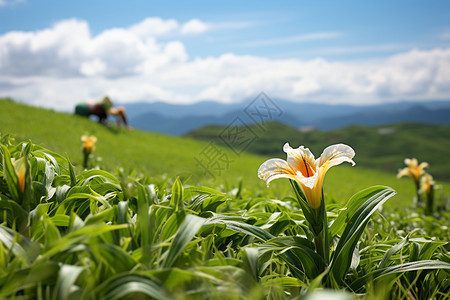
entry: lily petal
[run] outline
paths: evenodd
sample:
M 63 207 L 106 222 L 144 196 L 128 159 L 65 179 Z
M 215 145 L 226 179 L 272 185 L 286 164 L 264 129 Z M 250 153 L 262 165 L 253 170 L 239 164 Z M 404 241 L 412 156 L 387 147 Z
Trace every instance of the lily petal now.
M 418 165 L 418 160 L 415 158 L 409 159 L 411 158 L 405 158 L 404 162 L 407 166 L 412 167 L 417 167 Z
M 297 149 L 293 149 L 287 142 L 283 148 L 284 152 L 287 153 L 287 162 L 291 168 L 297 172 L 301 172 L 301 177 L 309 177 L 314 175 L 316 171 L 316 165 L 315 161 L 314 156 L 311 151 L 303 146 L 301 146 Z
M 428 167 L 430 165 L 426 162 L 422 162 L 419 166 L 419 167 L 421 170 Z
M 297 180 L 294 170 L 291 168 L 287 162 L 281 159 L 276 158 L 274 159 L 270 159 L 263 163 L 258 170 L 258 177 L 262 179 L 269 185 L 270 181 L 280 178 L 285 178 Z
M 321 167 L 326 164 L 326 169 L 340 164 L 343 162 L 350 162 L 354 167 L 355 163 L 352 159 L 355 155 L 355 151 L 349 146 L 344 144 L 337 144 L 328 147 L 324 149 L 323 153 L 322 153 L 318 162 L 318 166 Z
M 304 177 L 300 175 L 302 174 L 298 174 L 298 178 L 300 178 L 299 180 L 302 184 L 303 185 L 310 189 L 313 189 L 317 181 L 319 173 L 317 173 L 310 177 Z M 298 173 L 300 173 L 299 171 Z
M 397 178 L 400 178 L 404 176 L 410 176 L 411 174 L 410 170 L 407 166 L 407 168 L 399 169 L 397 176 Z

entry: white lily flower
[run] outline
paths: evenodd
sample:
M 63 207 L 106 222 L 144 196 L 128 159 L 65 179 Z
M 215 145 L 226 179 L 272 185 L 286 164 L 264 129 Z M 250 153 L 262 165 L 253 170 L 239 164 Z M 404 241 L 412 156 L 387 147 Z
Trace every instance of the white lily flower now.
M 344 144 L 338 144 L 327 147 L 318 159 L 315 159 L 311 151 L 303 146 L 293 149 L 287 142 L 282 149 L 287 153 L 287 161 L 278 158 L 270 159 L 263 163 L 258 170 L 258 176 L 265 181 L 268 186 L 273 179 L 284 178 L 292 179 L 298 182 L 304 193 L 310 206 L 316 210 L 320 205 L 322 194 L 322 188 L 324 177 L 328 169 L 343 162 L 348 162 L 355 166 L 355 162 L 352 159 L 355 154 L 354 150 L 349 146 Z

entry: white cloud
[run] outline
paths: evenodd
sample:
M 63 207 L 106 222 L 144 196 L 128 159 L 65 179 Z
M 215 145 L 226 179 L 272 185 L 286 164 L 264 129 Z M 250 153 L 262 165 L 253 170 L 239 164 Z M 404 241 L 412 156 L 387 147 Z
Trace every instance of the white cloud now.
M 200 34 L 206 32 L 210 27 L 209 25 L 197 19 L 192 19 L 181 25 L 174 19 L 163 20 L 163 19 L 156 17 L 151 17 L 144 20 L 128 28 L 128 30 L 143 38 L 150 37 L 156 37 L 171 34 Z
M 181 28 L 181 33 L 184 34 L 200 34 L 206 32 L 209 28 L 209 26 L 205 23 L 197 19 L 193 19 L 183 24 L 183 26 Z
M 148 18 L 130 27 L 129 30 L 139 36 L 142 37 L 161 36 L 175 31 L 180 27 L 177 21 L 173 19 L 164 20 L 160 18 L 154 17 L 152 18 Z
M 106 67 L 105 63 L 101 60 L 99 59 L 95 59 L 91 61 L 82 62 L 80 69 L 81 74 L 88 76 L 97 76 L 105 72 Z
M 140 74 L 143 65 L 148 69 L 156 70 L 166 64 L 187 60 L 187 55 L 183 46 L 178 42 L 158 43 L 154 37 L 149 37 L 147 32 L 131 29 L 116 28 L 105 31 L 96 36 L 92 37 L 87 23 L 76 19 L 61 21 L 49 29 L 33 32 L 10 32 L 0 37 L 0 66 L 2 74 L 14 76 L 32 76 L 36 75 L 65 77 L 78 76 L 97 76 L 116 77 Z M 167 29 L 171 26 L 169 21 L 163 24 L 168 24 Z M 158 32 L 164 31 L 161 26 Z
M 376 60 L 333 62 L 320 58 L 310 60 L 288 59 L 270 59 L 256 56 L 225 53 L 217 57 L 200 57 L 189 59 L 184 43 L 175 40 L 163 41 L 158 38 L 158 34 L 180 32 L 182 27 L 174 20 L 152 18 L 143 21 L 132 27 L 109 29 L 93 37 L 86 22 L 74 19 L 62 21 L 47 29 L 33 32 L 10 32 L 0 36 L 0 96 L 9 96 L 21 101 L 60 110 L 71 111 L 76 103 L 88 99 L 97 99 L 107 94 L 119 102 L 148 101 L 163 101 L 175 103 L 188 103 L 204 100 L 215 100 L 223 102 L 236 102 L 253 97 L 263 91 L 273 98 L 283 98 L 288 100 L 336 103 L 359 103 L 393 101 L 401 99 L 450 99 L 450 49 L 411 50 L 386 58 L 380 58 Z M 159 29 L 146 27 L 153 22 L 160 25 Z

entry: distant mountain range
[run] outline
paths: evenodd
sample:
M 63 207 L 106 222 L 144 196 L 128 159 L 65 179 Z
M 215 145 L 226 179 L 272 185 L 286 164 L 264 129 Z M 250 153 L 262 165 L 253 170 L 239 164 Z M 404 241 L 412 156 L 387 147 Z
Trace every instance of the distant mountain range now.
M 280 121 L 295 128 L 312 127 L 323 130 L 337 129 L 351 125 L 381 125 L 402 122 L 415 122 L 433 124 L 450 124 L 450 101 L 435 101 L 417 102 L 403 101 L 392 103 L 363 106 L 345 105 L 335 105 L 304 103 L 296 103 L 284 100 L 272 100 L 263 96 L 255 100 L 234 104 L 226 104 L 210 101 L 201 102 L 188 105 L 177 105 L 160 102 L 153 103 L 139 102 L 141 103 L 124 104 L 132 126 L 139 129 L 174 135 L 183 135 L 195 129 L 208 125 L 226 125 L 236 123 L 248 125 L 259 122 Z

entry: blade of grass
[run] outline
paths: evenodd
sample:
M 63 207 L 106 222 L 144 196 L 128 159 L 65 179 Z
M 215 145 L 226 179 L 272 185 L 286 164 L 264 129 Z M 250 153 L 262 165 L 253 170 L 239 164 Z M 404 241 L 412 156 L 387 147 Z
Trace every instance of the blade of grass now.
M 192 215 L 187 215 L 184 221 L 180 227 L 169 249 L 168 255 L 162 264 L 162 268 L 167 268 L 172 266 L 178 256 L 183 250 L 185 246 L 189 243 L 194 236 L 203 225 L 205 223 L 205 219 Z

